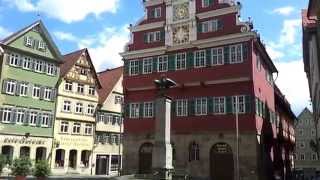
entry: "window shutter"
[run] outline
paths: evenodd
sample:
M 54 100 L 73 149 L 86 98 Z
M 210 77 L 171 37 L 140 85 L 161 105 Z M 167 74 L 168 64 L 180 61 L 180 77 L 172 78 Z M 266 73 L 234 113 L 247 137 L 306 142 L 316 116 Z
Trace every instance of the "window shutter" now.
M 10 53 L 8 53 L 7 56 L 5 63 L 7 66 L 10 62 Z
M 30 37 L 32 42 L 32 48 L 37 48 L 37 47 L 39 43 L 39 41 Z
M 48 123 L 49 127 L 53 127 L 53 122 L 54 116 L 55 115 L 51 114 L 49 116 L 49 122 Z
M 144 103 L 140 103 L 139 110 L 139 117 L 142 118 L 144 117 L 143 112 L 144 114 Z
M 2 85 L 2 93 L 6 93 L 6 89 L 8 81 L 9 80 L 3 80 Z
M 250 95 L 246 95 L 245 98 L 245 107 L 246 113 L 251 113 L 252 111 L 252 100 Z
M 157 72 L 158 68 L 158 58 L 157 57 L 153 57 L 153 72 Z
M 207 66 L 211 66 L 212 59 L 210 58 L 212 58 L 211 53 L 212 53 L 211 49 L 207 49 L 206 52 L 206 62 Z
M 14 81 L 15 83 L 13 90 L 14 94 L 16 92 L 17 86 L 17 81 Z
M 35 67 L 35 59 L 32 59 L 30 63 L 30 67 L 33 71 Z
M 148 33 L 144 33 L 144 43 L 148 43 Z
M 17 109 L 12 109 L 11 114 L 10 123 L 15 124 L 16 122 L 16 117 Z
M 19 60 L 18 66 L 23 67 L 23 56 L 21 56 L 20 55 Z
M 190 99 L 189 101 L 188 99 L 188 114 L 191 116 L 195 115 L 195 104 L 194 99 Z
M 57 91 L 54 87 L 52 90 L 51 99 L 51 101 L 55 101 L 57 95 Z
M 232 97 L 233 96 L 227 96 L 226 99 L 226 113 L 231 114 L 229 113 L 233 113 Z
M 139 74 L 142 74 L 143 72 L 143 61 L 141 60 L 138 61 L 139 67 Z
M 194 53 L 192 52 L 188 52 L 187 55 L 187 68 L 193 68 L 194 64 Z
M 213 112 L 213 106 L 214 108 L 213 103 L 213 98 L 211 97 L 209 97 L 207 98 L 208 102 L 208 114 L 212 114 Z
M 171 54 L 170 56 L 169 54 L 168 61 L 168 67 L 169 71 L 174 71 L 175 69 L 175 60 L 176 62 L 175 54 Z
M 226 64 L 230 64 L 230 59 L 229 52 L 230 54 L 229 50 L 230 50 L 229 46 L 225 46 L 227 47 L 224 47 L 224 63 Z
M 30 111 L 25 111 L 24 122 L 23 120 L 24 125 L 28 125 L 29 123 L 30 115 Z
M 171 116 L 174 117 L 176 116 L 176 101 L 172 101 L 171 106 Z
M 222 20 L 219 19 L 217 22 L 218 24 L 218 30 L 222 30 L 224 25 Z
M 29 83 L 28 85 L 29 93 L 28 91 L 29 96 L 33 97 L 32 96 L 33 92 L 33 84 Z
M 197 29 L 198 29 L 198 33 L 202 33 L 202 23 L 200 21 L 197 26 L 198 26 Z
M 160 31 L 161 34 L 160 35 L 161 41 L 165 41 L 165 31 L 163 30 Z
M 155 9 L 153 9 L 151 10 L 149 15 L 150 19 L 155 18 L 154 14 L 155 16 Z
M 209 0 L 209 6 L 212 6 L 214 2 L 212 1 L 214 0 Z
M 243 61 L 249 60 L 248 59 L 248 43 L 246 42 L 242 44 L 243 57 Z
M 15 95 L 19 96 L 20 94 L 21 83 L 19 82 L 17 82 L 16 85 Z
M 40 99 L 44 99 L 44 92 L 45 88 L 44 87 L 40 87 Z
M 0 122 L 4 121 L 3 120 L 2 117 L 3 119 L 3 108 L 1 106 L 0 111 Z
M 37 113 L 36 126 L 39 127 L 41 126 L 41 123 L 42 113 Z
M 124 75 L 129 75 L 129 67 L 130 69 L 129 64 L 129 60 L 125 60 L 124 58 Z
M 43 62 L 42 71 L 44 73 L 48 72 L 47 71 L 48 64 L 45 62 Z
M 129 118 L 130 114 L 130 105 L 129 104 L 125 104 L 125 109 L 124 114 L 125 112 L 124 116 L 127 118 Z

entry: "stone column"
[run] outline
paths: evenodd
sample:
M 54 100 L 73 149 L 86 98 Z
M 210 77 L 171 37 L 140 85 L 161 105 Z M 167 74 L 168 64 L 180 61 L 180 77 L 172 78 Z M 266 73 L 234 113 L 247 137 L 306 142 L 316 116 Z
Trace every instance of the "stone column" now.
M 155 108 L 155 143 L 153 149 L 152 157 L 153 161 L 152 160 L 152 165 L 154 172 L 154 179 L 160 180 L 161 179 L 168 180 L 172 179 L 171 170 L 173 169 L 172 162 L 172 149 L 170 141 L 170 133 L 171 129 L 170 125 L 171 119 L 171 99 L 165 96 L 161 96 L 156 99 Z

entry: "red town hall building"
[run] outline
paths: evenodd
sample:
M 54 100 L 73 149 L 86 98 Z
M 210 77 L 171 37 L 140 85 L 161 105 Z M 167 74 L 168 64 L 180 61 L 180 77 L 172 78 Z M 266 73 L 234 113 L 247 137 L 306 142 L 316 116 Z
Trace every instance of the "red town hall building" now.
M 172 98 L 171 140 L 173 148 L 173 164 L 176 173 L 180 172 L 187 173 L 195 179 L 208 179 L 229 180 L 234 179 L 236 171 L 236 120 L 235 109 L 237 96 L 239 100 L 239 151 L 240 177 L 251 180 L 264 179 L 273 179 L 276 175 L 282 179 L 290 176 L 293 165 L 293 149 L 295 141 L 294 137 L 293 124 L 296 117 L 292 112 L 288 103 L 273 81 L 273 74 L 278 73 L 276 68 L 269 56 L 257 33 L 253 29 L 252 23 L 239 21 L 241 5 L 229 0 L 150 0 L 143 2 L 146 14 L 136 25 L 130 25 L 131 41 L 125 46 L 125 52 L 121 53 L 125 64 L 124 71 L 125 118 L 123 170 L 125 174 L 147 174 L 152 172 L 152 151 L 154 135 L 154 102 L 157 95 L 157 91 L 153 81 L 164 75 L 177 82 L 177 86 L 168 90 L 167 95 Z

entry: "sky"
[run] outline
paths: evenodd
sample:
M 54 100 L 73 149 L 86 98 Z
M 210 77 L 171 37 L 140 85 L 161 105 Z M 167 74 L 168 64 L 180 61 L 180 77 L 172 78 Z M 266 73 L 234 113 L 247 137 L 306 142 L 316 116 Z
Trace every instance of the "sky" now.
M 88 48 L 95 67 L 99 71 L 120 66 L 122 63 L 119 53 L 123 51 L 124 45 L 129 41 L 129 32 L 128 28 L 129 24 L 134 24 L 144 16 L 144 12 L 142 0 L 0 0 L 0 39 L 1 39 L 39 19 L 43 21 L 60 50 L 63 55 L 82 48 Z M 308 4 L 308 0 L 269 0 L 265 1 L 257 0 L 239 0 L 242 4 L 241 15 L 241 20 L 245 21 L 251 18 L 255 28 L 266 46 L 267 50 L 279 72 L 278 76 L 275 76 L 276 83 L 289 101 L 294 112 L 297 116 L 305 107 L 311 108 L 307 79 L 303 68 L 302 51 L 301 9 L 306 8 Z

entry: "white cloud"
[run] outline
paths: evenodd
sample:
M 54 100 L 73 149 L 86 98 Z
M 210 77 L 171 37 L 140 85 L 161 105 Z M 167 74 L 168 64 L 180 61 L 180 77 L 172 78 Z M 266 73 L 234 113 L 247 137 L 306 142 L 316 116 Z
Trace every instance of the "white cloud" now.
M 301 28 L 301 19 L 294 19 L 290 20 L 285 20 L 283 24 L 283 29 L 282 27 L 279 43 L 280 41 L 280 45 L 286 45 L 295 43 L 297 33 L 298 33 Z
M 0 26 L 0 40 L 7 37 L 8 36 L 13 32 L 11 32 L 5 28 Z
M 302 60 L 298 60 L 300 61 L 280 62 L 276 62 L 275 64 L 279 71 L 279 75 L 277 79 L 276 78 L 276 83 L 288 100 L 291 104 L 291 106 L 296 115 L 302 111 L 304 107 L 308 106 L 310 110 L 311 109 L 309 92 L 307 79 L 304 70 L 304 65 Z
M 109 12 L 114 13 L 116 12 L 119 0 L 80 0 L 82 1 L 76 0 L 38 0 L 34 1 L 30 0 L 5 0 L 9 5 L 14 6 L 19 10 L 23 12 L 39 12 L 40 14 L 44 14 L 48 16 L 62 21 L 66 23 L 70 23 L 80 21 L 84 19 L 89 15 L 94 15 L 98 18 L 102 13 Z
M 272 59 L 274 60 L 279 59 L 285 56 L 284 55 L 281 51 L 279 51 L 277 50 L 271 46 L 267 45 L 266 48 L 266 49 L 268 53 L 271 58 Z
M 121 59 L 122 59 L 119 53 L 122 52 L 126 43 L 129 42 L 129 34 L 128 25 L 125 25 L 121 27 L 112 27 L 106 28 L 102 31 L 96 35 L 79 38 L 69 33 L 57 31 L 53 34 L 60 40 L 68 41 L 77 44 L 78 48 L 88 48 L 91 57 L 97 71 L 100 71 L 109 68 L 120 66 L 123 64 Z
M 272 9 L 272 13 L 278 14 L 281 15 L 288 16 L 295 11 L 295 8 L 291 6 L 286 6 L 284 7 L 277 8 L 273 10 Z

